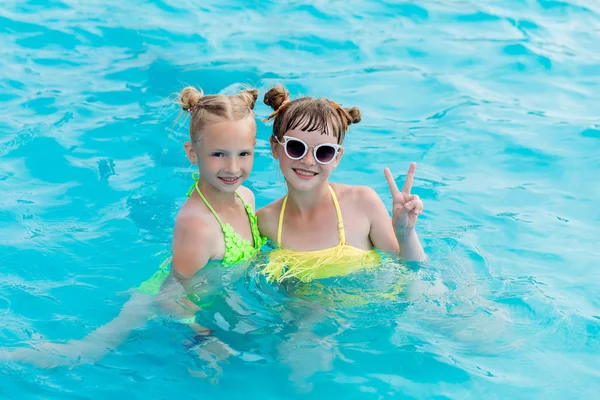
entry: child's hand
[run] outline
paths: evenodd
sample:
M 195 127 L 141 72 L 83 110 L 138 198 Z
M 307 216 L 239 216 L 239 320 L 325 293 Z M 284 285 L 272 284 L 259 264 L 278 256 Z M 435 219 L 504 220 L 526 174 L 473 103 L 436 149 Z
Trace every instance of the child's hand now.
M 416 169 L 416 163 L 412 162 L 409 168 L 403 187 L 402 191 L 399 190 L 390 170 L 386 167 L 384 171 L 392 196 L 393 205 L 392 208 L 392 222 L 396 235 L 401 235 L 415 228 L 418 217 L 423 212 L 423 203 L 417 195 L 410 195 Z

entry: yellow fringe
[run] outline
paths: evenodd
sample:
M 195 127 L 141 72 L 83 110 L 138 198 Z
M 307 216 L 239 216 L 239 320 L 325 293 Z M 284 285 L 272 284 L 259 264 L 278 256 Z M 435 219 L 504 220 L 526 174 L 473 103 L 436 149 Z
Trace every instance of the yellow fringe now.
M 267 276 L 268 281 L 274 281 L 281 282 L 287 279 L 295 278 L 303 282 L 309 282 L 313 280 L 346 275 L 362 270 L 378 266 L 381 261 L 381 255 L 374 250 L 367 251 L 344 244 L 331 248 L 314 251 L 295 251 L 278 248 L 268 254 L 269 262 L 260 266 L 263 274 Z

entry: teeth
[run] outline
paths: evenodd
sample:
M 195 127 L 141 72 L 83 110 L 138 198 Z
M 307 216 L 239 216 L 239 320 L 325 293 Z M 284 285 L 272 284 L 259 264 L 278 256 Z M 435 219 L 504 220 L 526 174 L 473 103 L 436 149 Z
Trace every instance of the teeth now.
M 317 174 L 313 172 L 311 172 L 299 170 L 294 170 L 299 174 L 305 176 L 313 176 Z
M 221 179 L 227 182 L 232 182 L 237 180 L 239 178 L 235 177 L 237 178 L 228 178 L 222 177 L 219 179 Z

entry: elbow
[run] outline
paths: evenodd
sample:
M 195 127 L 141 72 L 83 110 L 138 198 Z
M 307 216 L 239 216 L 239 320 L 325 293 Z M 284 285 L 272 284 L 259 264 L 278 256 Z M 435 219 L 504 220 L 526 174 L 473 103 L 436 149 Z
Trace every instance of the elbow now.
M 195 274 L 197 271 L 197 269 L 195 269 L 176 264 L 178 263 L 172 262 L 171 268 L 174 276 L 179 280 L 183 279 L 183 280 L 192 278 Z

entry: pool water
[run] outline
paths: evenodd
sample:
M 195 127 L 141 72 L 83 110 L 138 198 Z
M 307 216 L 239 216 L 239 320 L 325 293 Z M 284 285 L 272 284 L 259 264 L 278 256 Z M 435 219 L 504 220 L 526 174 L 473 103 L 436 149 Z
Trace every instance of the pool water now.
M 191 336 L 186 327 L 158 318 L 132 333 L 125 343 L 95 363 L 74 362 L 68 367 L 45 369 L 26 363 L 0 361 L 0 398 L 258 399 L 319 398 L 595 398 L 600 390 L 600 245 L 600 212 L 597 204 L 600 188 L 600 3 L 594 0 L 314 1 L 86 1 L 6 1 L 0 6 L 0 194 L 0 344 L 4 350 L 79 339 L 116 316 L 136 286 L 149 277 L 168 254 L 174 218 L 191 182 L 191 168 L 182 149 L 188 130 L 172 100 L 183 85 L 199 85 L 208 93 L 232 93 L 245 84 L 264 90 L 283 82 L 293 95 L 324 96 L 362 111 L 363 121 L 349 130 L 343 160 L 331 180 L 372 186 L 392 206 L 382 169 L 388 166 L 401 182 L 411 160 L 419 163 L 413 191 L 426 203 L 418 228 L 430 260 L 424 266 L 389 267 L 336 280 L 295 287 L 267 283 L 252 269 L 224 272 L 220 310 L 207 316 L 234 354 L 212 363 L 197 354 L 203 349 L 187 346 Z M 256 162 L 249 183 L 261 207 L 285 194 L 285 185 L 267 146 L 270 127 L 259 122 Z M 260 119 L 271 111 L 261 102 L 255 108 Z

